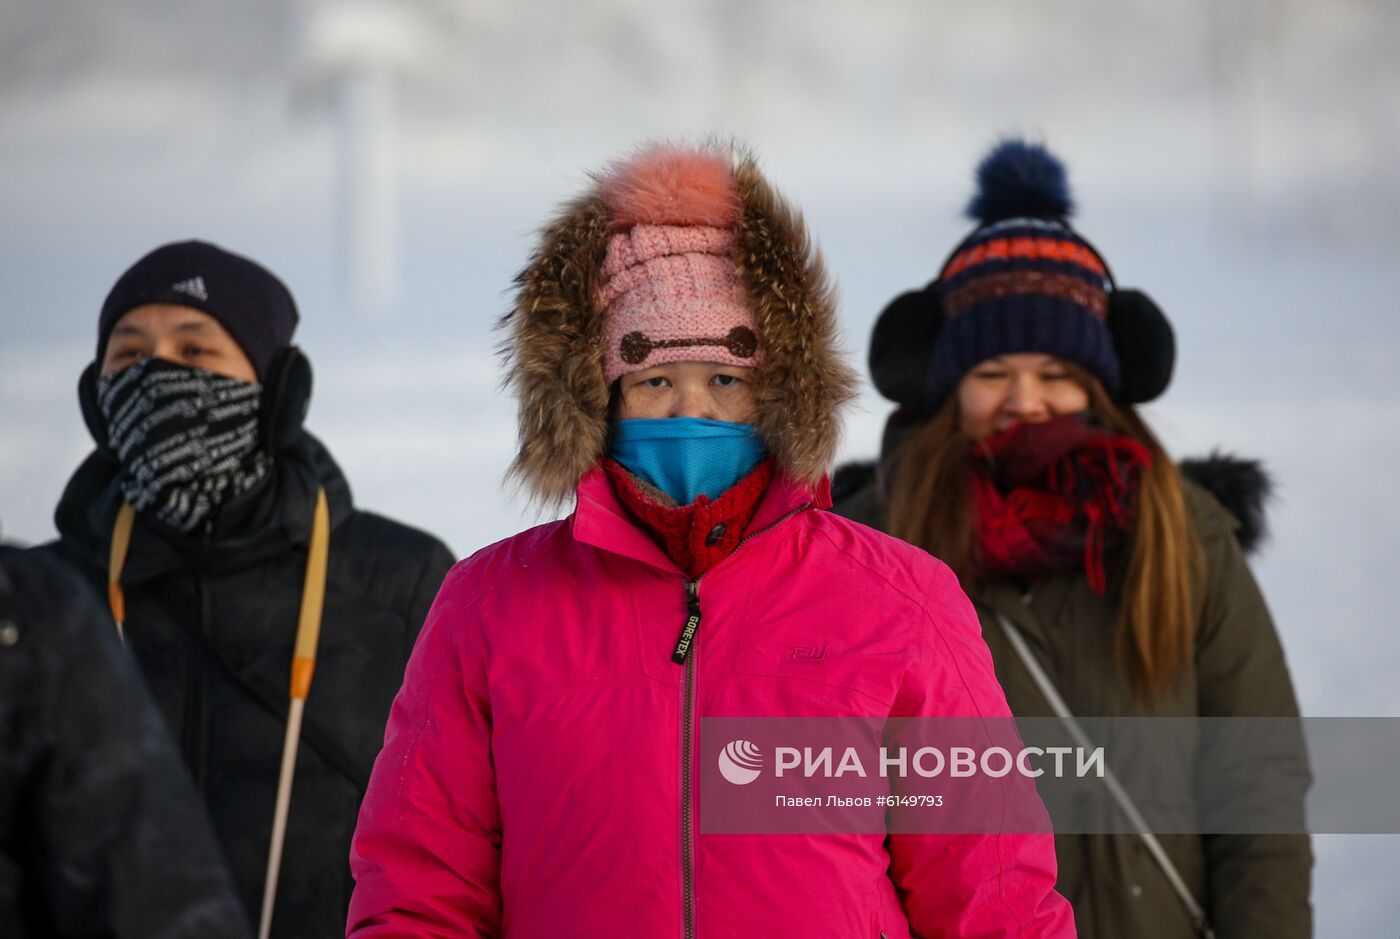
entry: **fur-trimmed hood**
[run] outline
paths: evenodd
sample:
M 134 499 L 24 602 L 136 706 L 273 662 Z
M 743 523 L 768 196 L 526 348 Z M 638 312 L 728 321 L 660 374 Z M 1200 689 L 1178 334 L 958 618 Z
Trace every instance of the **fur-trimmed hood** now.
M 605 454 L 609 429 L 610 390 L 603 373 L 603 315 L 600 303 L 600 271 L 610 237 L 628 226 L 607 200 L 614 179 L 628 165 L 625 161 L 594 177 L 590 189 L 563 207 L 543 233 L 517 283 L 515 302 L 500 324 L 509 333 L 501 346 L 508 383 L 518 400 L 518 452 L 509 472 L 545 503 L 564 503 L 580 480 Z M 854 395 L 858 379 L 837 352 L 835 294 L 799 213 L 774 190 L 746 151 L 726 144 L 687 149 L 661 144 L 643 149 L 633 159 L 654 158 L 659 151 L 696 152 L 721 156 L 730 168 L 738 200 L 734 260 L 753 310 L 764 357 L 755 374 L 757 413 L 753 421 L 784 474 L 813 485 L 827 472 L 838 446 L 840 405 Z

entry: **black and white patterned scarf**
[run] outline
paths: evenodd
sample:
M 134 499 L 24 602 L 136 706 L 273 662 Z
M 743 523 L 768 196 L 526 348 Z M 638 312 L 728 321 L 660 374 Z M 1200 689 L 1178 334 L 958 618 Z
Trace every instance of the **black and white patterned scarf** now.
M 147 358 L 118 372 L 102 376 L 98 382 L 98 403 L 107 424 L 109 445 L 122 465 L 121 491 L 136 511 L 149 513 L 178 530 L 190 532 L 206 520 L 219 505 L 253 489 L 270 472 L 271 460 L 258 446 L 258 415 L 262 386 L 157 358 Z

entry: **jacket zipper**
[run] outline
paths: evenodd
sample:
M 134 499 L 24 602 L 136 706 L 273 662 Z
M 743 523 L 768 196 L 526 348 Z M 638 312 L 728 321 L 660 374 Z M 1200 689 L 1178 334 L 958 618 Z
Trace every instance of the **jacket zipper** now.
M 685 669 L 683 681 L 683 723 L 681 764 L 682 822 L 683 929 L 684 939 L 695 939 L 695 902 L 693 794 L 692 787 L 696 697 L 694 645 L 702 617 L 699 594 L 700 578 L 685 583 L 687 616 L 671 656 L 671 661 Z M 730 553 L 729 558 L 752 539 L 771 530 L 794 515 L 811 508 L 812 503 L 807 503 L 787 513 L 764 528 L 746 535 Z
M 699 578 L 686 583 L 687 605 L 687 620 L 672 656 L 672 661 L 684 665 L 684 683 L 682 769 L 682 829 L 683 918 L 685 939 L 693 939 L 695 932 L 694 837 L 692 780 L 693 772 L 695 689 L 695 657 L 690 652 L 701 617 L 699 598 Z
M 670 659 L 677 665 L 687 666 L 687 674 L 689 674 L 688 660 L 690 648 L 693 642 L 700 623 L 701 615 L 698 593 L 700 578 L 685 583 L 687 616 Z
M 698 593 L 701 578 L 685 582 L 687 618 L 682 628 L 671 656 L 672 663 L 687 667 L 687 683 L 691 674 L 688 663 L 689 655 L 697 634 L 701 618 L 701 612 Z M 811 508 L 812 503 L 806 503 L 782 516 L 770 524 L 759 530 L 746 535 L 725 558 L 731 557 L 753 538 L 772 530 L 783 522 L 801 512 Z

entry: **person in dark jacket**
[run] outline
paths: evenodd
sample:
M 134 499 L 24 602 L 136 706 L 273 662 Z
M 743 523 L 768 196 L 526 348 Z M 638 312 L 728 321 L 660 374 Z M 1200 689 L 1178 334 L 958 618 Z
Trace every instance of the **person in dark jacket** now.
M 119 278 L 101 309 L 96 358 L 80 380 L 80 399 L 98 448 L 73 475 L 56 511 L 60 540 L 43 548 L 74 564 L 104 595 L 163 712 L 205 803 L 243 901 L 256 921 L 262 905 L 298 626 L 321 601 L 319 648 L 297 649 L 298 691 L 314 675 L 305 703 L 272 934 L 291 939 L 339 934 L 352 886 L 347 860 L 356 814 L 408 656 L 452 556 L 436 538 L 355 507 L 345 478 L 325 447 L 301 427 L 312 387 L 309 362 L 290 340 L 299 315 L 288 289 L 266 268 L 213 245 L 193 241 L 166 245 L 146 255 Z M 314 566 L 320 519 L 325 520 L 328 559 L 322 574 Z
M 197 796 L 136 669 L 119 645 L 105 613 L 74 574 L 56 560 L 0 545 L 0 930 L 7 939 L 108 936 L 120 939 L 245 939 L 250 931 Z
M 875 385 L 900 407 L 889 419 L 878 464 L 844 467 L 834 483 L 836 511 L 903 538 L 950 563 L 973 601 L 1012 711 L 1020 718 L 1054 718 L 1053 694 L 1077 717 L 1297 717 L 1298 708 L 1277 631 L 1241 551 L 1259 529 L 1264 478 L 1255 464 L 1227 460 L 1177 467 L 1132 406 L 1158 396 L 1169 382 L 1175 350 L 1170 326 L 1160 310 L 1141 292 L 1117 288 L 1101 255 L 1069 224 L 1070 202 L 1063 166 L 1042 147 L 1009 140 L 991 152 L 978 171 L 980 190 L 969 209 L 978 226 L 952 253 L 934 283 L 892 300 L 876 323 L 870 356 Z M 1310 844 L 1302 829 L 1302 799 L 1311 779 L 1301 744 L 1286 743 L 1275 765 L 1246 767 L 1242 777 L 1267 789 L 1285 823 L 1268 834 L 1226 833 L 1164 834 L 1158 839 L 1184 890 L 1179 890 L 1144 841 L 1133 835 L 1063 833 L 1057 837 L 1058 888 L 1074 905 L 1079 936 L 1183 939 L 1198 934 L 1200 912 L 1219 938 L 1310 936 Z M 1193 812 L 1191 781 L 1218 753 L 1176 736 L 1154 747 L 1161 769 L 1148 787 L 1185 779 L 1180 795 Z M 1187 474 L 1210 479 L 1217 493 L 1239 492 L 1245 526 Z M 1036 682 L 1034 665 L 1045 671 L 1053 693 Z M 1029 660 L 1016 650 L 1022 636 Z

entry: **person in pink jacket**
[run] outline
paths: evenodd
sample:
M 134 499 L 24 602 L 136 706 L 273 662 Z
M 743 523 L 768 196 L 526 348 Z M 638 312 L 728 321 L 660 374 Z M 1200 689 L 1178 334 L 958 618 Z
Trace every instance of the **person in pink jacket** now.
M 519 400 L 520 448 L 512 471 L 545 502 L 577 501 L 572 514 L 484 549 L 457 565 L 445 580 L 412 656 L 360 814 L 350 859 L 356 883 L 346 931 L 349 937 L 613 937 L 618 936 L 1073 937 L 1072 910 L 1053 889 L 1057 869 L 1049 834 L 705 834 L 699 828 L 698 722 L 710 717 L 1004 717 L 1010 715 L 972 609 L 947 567 L 916 548 L 831 514 L 826 471 L 837 447 L 839 406 L 853 394 L 855 376 L 836 354 L 834 298 L 801 221 L 745 155 L 730 148 L 654 145 L 610 166 L 544 230 L 508 316 L 510 380 Z M 823 648 L 818 664 L 795 651 Z

